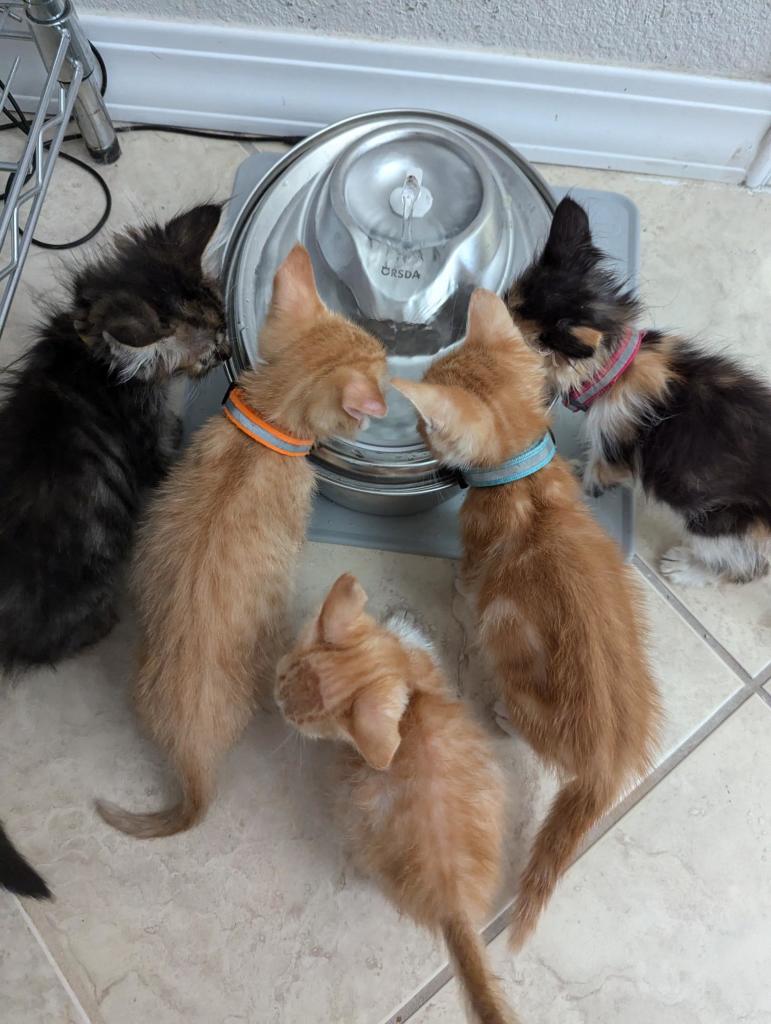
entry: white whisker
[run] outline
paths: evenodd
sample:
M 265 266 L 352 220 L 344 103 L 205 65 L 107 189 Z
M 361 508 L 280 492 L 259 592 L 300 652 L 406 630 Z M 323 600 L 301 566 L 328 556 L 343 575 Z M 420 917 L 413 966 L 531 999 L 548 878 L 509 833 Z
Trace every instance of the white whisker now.
M 288 731 L 286 736 L 282 740 L 273 750 L 269 752 L 268 757 L 272 758 L 297 735 L 295 730 L 291 729 L 291 727 L 287 727 Z

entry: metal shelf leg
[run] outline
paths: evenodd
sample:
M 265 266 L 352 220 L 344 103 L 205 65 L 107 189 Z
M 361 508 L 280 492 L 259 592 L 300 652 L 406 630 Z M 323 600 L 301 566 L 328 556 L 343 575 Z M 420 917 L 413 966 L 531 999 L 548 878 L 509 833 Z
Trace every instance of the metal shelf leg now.
M 31 31 L 46 67 L 50 67 L 59 45 L 62 29 L 70 32 L 70 43 L 67 56 L 59 75 L 59 81 L 65 83 L 72 79 L 72 63 L 77 62 L 83 68 L 83 76 L 75 106 L 75 117 L 90 155 L 96 162 L 107 164 L 115 162 L 120 155 L 120 147 L 116 133 L 99 88 L 96 73 L 96 61 L 71 0 L 24 0 L 26 16 Z

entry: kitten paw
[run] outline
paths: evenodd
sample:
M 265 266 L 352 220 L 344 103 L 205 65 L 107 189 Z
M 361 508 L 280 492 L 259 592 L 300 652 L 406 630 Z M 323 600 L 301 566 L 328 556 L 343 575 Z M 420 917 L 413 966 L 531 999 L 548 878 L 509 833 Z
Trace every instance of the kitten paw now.
M 771 564 L 767 558 L 763 557 L 758 560 L 756 568 L 751 577 L 751 580 L 766 578 L 771 570 Z
M 613 490 L 625 483 L 631 482 L 631 477 L 627 470 L 621 465 L 612 465 L 602 460 L 596 460 L 587 464 L 583 473 L 582 481 L 584 493 L 588 496 L 598 498 L 607 491 Z
M 583 485 L 583 491 L 586 496 L 596 499 L 608 492 L 617 489 L 619 483 L 604 484 L 595 479 L 584 480 Z
M 606 488 L 595 482 L 584 483 L 583 487 L 583 491 L 586 496 L 597 499 L 605 493 Z
M 493 713 L 495 721 L 499 728 L 505 733 L 514 739 L 519 739 L 521 734 L 519 732 L 510 720 L 507 708 L 503 701 L 497 700 L 493 707 Z
M 679 545 L 671 548 L 662 556 L 660 563 L 660 570 L 662 574 L 668 581 L 680 586 L 702 586 L 707 583 L 714 581 L 714 577 L 704 565 L 696 560 L 691 550 L 686 545 Z
M 729 573 L 724 577 L 728 582 L 738 584 L 746 584 L 765 577 L 769 574 L 769 563 L 766 558 L 760 557 L 745 571 Z
M 598 498 L 604 493 L 607 488 L 601 481 L 595 465 L 589 462 L 584 468 L 582 476 L 582 486 L 584 494 L 593 498 Z

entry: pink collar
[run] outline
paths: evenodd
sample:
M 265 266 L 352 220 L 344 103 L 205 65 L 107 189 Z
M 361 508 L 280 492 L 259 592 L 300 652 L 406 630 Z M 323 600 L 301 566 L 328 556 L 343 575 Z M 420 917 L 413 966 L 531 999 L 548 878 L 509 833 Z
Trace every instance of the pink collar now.
M 646 333 L 629 328 L 620 344 L 609 361 L 587 381 L 577 388 L 572 388 L 563 400 L 564 405 L 574 411 L 587 412 L 593 403 L 608 390 L 619 379 L 632 363 L 636 357 Z

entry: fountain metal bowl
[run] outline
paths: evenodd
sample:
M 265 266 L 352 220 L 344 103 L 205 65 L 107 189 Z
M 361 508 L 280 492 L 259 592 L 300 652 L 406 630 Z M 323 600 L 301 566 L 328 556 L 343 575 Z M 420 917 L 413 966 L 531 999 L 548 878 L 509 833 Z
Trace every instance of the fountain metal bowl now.
M 230 376 L 260 364 L 258 337 L 268 307 L 275 270 L 298 240 L 310 251 L 320 295 L 329 307 L 367 328 L 386 344 L 392 374 L 420 379 L 432 359 L 463 339 L 469 296 L 478 285 L 502 294 L 546 239 L 555 203 L 547 185 L 530 165 L 501 139 L 469 123 L 447 115 L 396 109 L 357 116 L 328 127 L 290 150 L 253 189 L 229 237 L 223 263 L 229 326 L 233 347 Z M 390 389 L 388 417 L 374 422 L 353 441 L 332 437 L 313 451 L 321 493 L 342 505 L 371 513 L 401 515 L 426 510 L 455 494 L 457 479 L 437 464 L 417 433 L 414 410 L 403 396 Z

